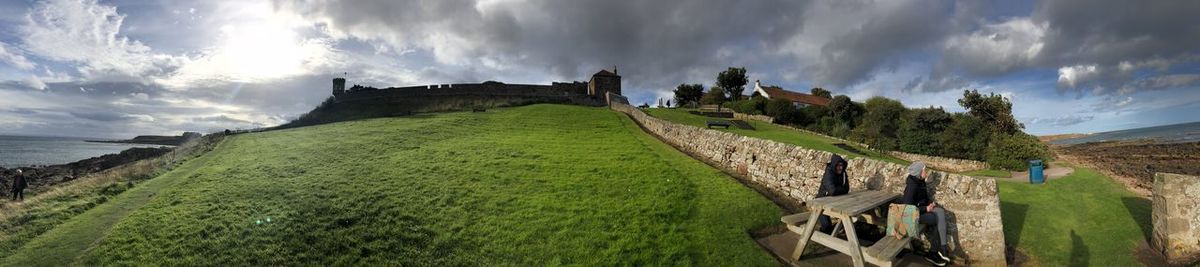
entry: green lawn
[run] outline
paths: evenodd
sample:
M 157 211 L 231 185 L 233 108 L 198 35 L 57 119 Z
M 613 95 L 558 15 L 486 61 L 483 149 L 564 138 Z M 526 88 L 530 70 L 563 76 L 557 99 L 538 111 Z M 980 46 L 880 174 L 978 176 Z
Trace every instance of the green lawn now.
M 987 169 L 978 170 L 961 173 L 961 174 L 976 177 L 980 176 L 989 177 L 1010 178 L 1012 176 L 1012 172 L 1003 170 Z
M 1083 266 L 1087 265 L 1132 266 L 1140 265 L 1133 256 L 1135 246 L 1150 235 L 1151 200 L 1138 197 L 1111 179 L 1091 169 L 1075 166 L 1076 170 L 1073 174 L 1038 185 L 1017 182 L 999 181 L 1002 216 L 1006 241 L 1030 256 L 1036 264 L 1052 266 Z
M 535 105 L 476 113 L 457 113 L 363 120 L 231 137 L 214 151 L 139 186 L 37 238 L 29 244 L 59 244 L 71 250 L 22 248 L 2 263 L 13 266 L 58 265 L 61 261 L 79 265 L 372 265 L 745 265 L 772 266 L 778 263 L 749 237 L 747 231 L 776 223 L 783 211 L 765 198 L 717 170 L 684 155 L 641 131 L 627 116 L 606 109 L 558 105 Z M 82 226 L 92 227 L 90 234 L 76 234 Z M 154 189 L 154 195 L 131 194 Z M 125 215 L 114 212 L 132 207 Z
M 783 127 L 779 125 L 760 121 L 746 120 L 755 130 L 746 130 L 732 127 L 728 129 L 714 128 L 713 129 L 742 135 L 776 141 L 813 149 L 831 152 L 852 158 L 859 157 L 866 157 L 906 165 L 910 163 L 875 151 L 852 145 L 859 153 L 852 152 L 834 145 L 843 142 L 826 137 Z M 707 120 L 727 120 L 718 118 L 712 118 L 688 113 L 688 109 L 677 109 L 654 108 L 643 110 L 649 115 L 677 123 L 705 128 Z

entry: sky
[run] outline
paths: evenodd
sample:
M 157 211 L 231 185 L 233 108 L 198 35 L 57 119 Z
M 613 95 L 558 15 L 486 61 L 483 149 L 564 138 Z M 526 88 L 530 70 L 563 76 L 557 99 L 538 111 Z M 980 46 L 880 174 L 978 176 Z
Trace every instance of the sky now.
M 1014 114 L 1031 134 L 1085 133 L 1200 121 L 1200 15 L 1200 0 L 924 1 L 894 0 L 764 1 L 691 0 L 687 1 L 385 0 L 343 1 L 319 0 L 272 1 L 58 0 L 38 1 L 0 0 L 0 134 L 125 138 L 143 134 L 178 134 L 183 131 L 207 132 L 278 125 L 301 115 L 329 96 L 332 78 L 344 75 L 350 83 L 379 87 L 493 81 L 548 84 L 554 81 L 584 81 L 600 69 L 616 68 L 623 77 L 623 92 L 638 104 L 672 96 L 671 91 L 681 83 L 715 84 L 717 73 L 729 67 L 745 67 L 750 80 L 803 92 L 817 86 L 862 102 L 873 95 L 897 99 L 909 107 L 941 106 L 950 111 L 963 111 L 956 101 L 968 89 L 1005 96 L 1013 102 Z

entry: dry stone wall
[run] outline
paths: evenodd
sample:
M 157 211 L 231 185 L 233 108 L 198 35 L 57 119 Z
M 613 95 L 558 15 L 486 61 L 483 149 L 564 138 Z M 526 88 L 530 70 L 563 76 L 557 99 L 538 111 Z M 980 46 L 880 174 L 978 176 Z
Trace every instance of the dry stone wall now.
M 744 120 L 752 120 L 761 121 L 769 123 L 773 123 L 774 122 L 774 118 L 770 116 L 762 115 L 756 115 L 734 112 L 734 118 Z
M 629 115 L 647 131 L 657 136 L 662 140 L 691 155 L 761 188 L 765 188 L 777 199 L 797 205 L 812 198 L 816 193 L 825 164 L 833 154 L 829 152 L 808 149 L 787 144 L 675 123 L 652 117 L 623 101 L 613 101 L 610 96 L 610 108 Z M 949 214 L 951 251 L 956 257 L 975 265 L 1005 265 L 1003 233 L 996 181 L 934 171 L 928 183 L 935 189 L 935 200 L 943 205 Z M 863 158 L 849 160 L 851 190 L 880 190 L 902 194 L 907 166 Z
M 1166 173 L 1156 173 L 1152 190 L 1153 200 L 1152 217 L 1153 233 L 1151 239 L 1152 244 L 1156 250 L 1161 251 L 1171 264 L 1185 265 L 1195 263 L 1200 260 L 1200 177 Z
M 990 167 L 987 163 L 978 161 L 943 157 L 932 156 L 895 151 L 889 151 L 888 154 L 894 157 L 913 162 L 918 161 L 926 162 L 927 164 L 935 169 L 953 172 L 962 172 L 986 169 Z

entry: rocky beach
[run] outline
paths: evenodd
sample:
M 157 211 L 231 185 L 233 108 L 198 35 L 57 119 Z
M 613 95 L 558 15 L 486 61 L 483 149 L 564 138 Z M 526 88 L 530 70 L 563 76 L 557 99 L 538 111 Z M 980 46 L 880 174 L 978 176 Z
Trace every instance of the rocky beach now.
M 1144 196 L 1148 196 L 1153 183 L 1154 173 L 1161 172 L 1191 175 L 1200 175 L 1200 142 L 1172 143 L 1161 143 L 1144 140 L 1137 141 L 1116 141 L 1087 143 L 1072 145 L 1055 145 L 1051 148 L 1060 158 L 1098 169 L 1126 184 L 1127 187 Z
M 173 148 L 165 147 L 140 147 L 130 148 L 115 154 L 109 154 L 90 158 L 66 164 L 24 167 L 7 169 L 0 167 L 0 189 L 6 196 L 10 190 L 12 178 L 16 173 L 19 168 L 28 179 L 29 188 L 27 193 L 43 191 L 55 185 L 70 181 L 80 177 L 124 164 L 148 158 L 156 157 L 169 152 Z

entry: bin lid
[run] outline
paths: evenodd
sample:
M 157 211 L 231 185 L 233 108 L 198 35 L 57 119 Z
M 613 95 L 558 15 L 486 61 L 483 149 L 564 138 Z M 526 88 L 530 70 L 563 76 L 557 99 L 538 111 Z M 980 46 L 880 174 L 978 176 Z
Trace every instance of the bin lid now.
M 1041 161 L 1043 160 L 1031 160 L 1029 161 L 1030 165 L 1037 166 L 1041 166 L 1043 162 Z

